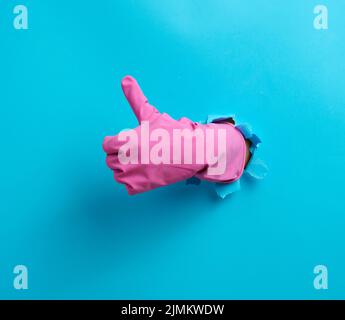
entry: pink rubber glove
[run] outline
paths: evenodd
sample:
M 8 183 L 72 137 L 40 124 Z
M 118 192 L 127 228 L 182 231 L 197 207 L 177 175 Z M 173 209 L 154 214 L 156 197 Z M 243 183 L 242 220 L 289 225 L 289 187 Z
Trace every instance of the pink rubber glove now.
M 120 134 L 116 136 L 106 136 L 103 143 L 103 148 L 107 155 L 106 160 L 107 166 L 114 171 L 114 177 L 116 181 L 125 185 L 129 194 L 131 195 L 139 193 L 187 179 L 195 176 L 201 179 L 217 182 L 231 182 L 237 180 L 243 172 L 245 156 L 245 143 L 243 137 L 233 125 L 226 123 L 208 124 L 204 125 L 185 118 L 177 120 L 172 119 L 168 114 L 160 113 L 155 107 L 151 106 L 134 78 L 127 76 L 122 81 L 122 89 L 132 109 L 138 120 L 139 124 L 133 131 L 137 136 L 136 147 L 138 147 L 138 163 L 124 163 L 120 160 L 123 155 L 122 147 L 127 142 L 120 138 Z M 210 128 L 215 131 L 215 154 L 221 149 L 217 148 L 218 130 L 223 128 L 226 133 L 226 152 L 223 154 L 218 154 L 218 159 L 225 158 L 226 166 L 223 174 L 209 174 L 212 167 L 219 167 L 218 161 L 210 163 L 206 159 L 201 163 L 195 163 L 197 161 L 177 163 L 173 160 L 175 155 L 179 153 L 184 160 L 185 152 L 184 146 L 178 145 L 173 138 L 175 129 L 183 130 L 187 129 L 193 132 L 198 129 L 204 132 Z M 169 135 L 169 152 L 164 156 L 169 158 L 169 163 L 163 163 L 157 164 L 152 162 L 150 158 L 150 152 L 159 142 L 159 138 L 155 139 L 151 134 L 157 129 L 164 129 Z M 195 160 L 197 148 L 205 148 L 206 141 L 203 145 L 193 145 L 192 155 Z M 144 126 L 148 129 L 151 139 L 147 137 L 142 137 L 142 130 Z

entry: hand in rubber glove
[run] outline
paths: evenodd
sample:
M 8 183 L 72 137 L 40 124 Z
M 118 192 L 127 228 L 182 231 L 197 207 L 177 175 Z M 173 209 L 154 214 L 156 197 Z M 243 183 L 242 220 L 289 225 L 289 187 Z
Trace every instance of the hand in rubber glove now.
M 122 81 L 122 87 L 124 94 L 130 105 L 139 123 L 138 127 L 133 129 L 138 137 L 137 141 L 138 153 L 138 163 L 134 163 L 123 164 L 120 159 L 121 148 L 127 141 L 120 141 L 119 136 L 108 136 L 104 138 L 103 149 L 107 153 L 106 162 L 110 169 L 114 170 L 114 177 L 116 181 L 125 185 L 129 194 L 133 195 L 139 193 L 187 179 L 192 177 L 206 168 L 207 164 L 173 164 L 173 154 L 177 152 L 176 147 L 173 142 L 173 129 L 188 129 L 192 130 L 201 125 L 186 118 L 182 118 L 177 121 L 173 119 L 168 115 L 159 113 L 157 109 L 148 103 L 147 99 L 144 95 L 135 79 L 127 75 Z M 143 146 L 141 135 L 143 126 L 148 127 L 150 133 L 156 129 L 163 129 L 168 132 L 170 141 L 169 164 L 155 164 L 150 161 L 150 150 L 160 141 L 149 141 L 147 145 Z M 181 152 L 183 157 L 183 147 L 178 151 Z M 141 147 L 145 147 L 144 154 Z M 145 150 L 149 147 L 149 150 Z

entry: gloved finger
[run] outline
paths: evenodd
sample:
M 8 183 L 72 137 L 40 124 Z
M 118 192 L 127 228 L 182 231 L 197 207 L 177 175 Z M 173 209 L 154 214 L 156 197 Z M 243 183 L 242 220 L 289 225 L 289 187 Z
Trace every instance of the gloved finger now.
M 117 154 L 120 146 L 117 136 L 106 136 L 104 139 L 102 146 L 104 151 L 108 154 Z
M 122 89 L 126 98 L 130 105 L 139 122 L 147 120 L 156 112 L 158 113 L 157 109 L 150 105 L 148 101 L 137 82 L 132 76 L 127 76 L 123 78 L 121 83 Z
M 109 168 L 115 171 L 118 171 L 119 166 L 119 162 L 118 157 L 116 154 L 108 154 L 106 157 L 106 163 Z

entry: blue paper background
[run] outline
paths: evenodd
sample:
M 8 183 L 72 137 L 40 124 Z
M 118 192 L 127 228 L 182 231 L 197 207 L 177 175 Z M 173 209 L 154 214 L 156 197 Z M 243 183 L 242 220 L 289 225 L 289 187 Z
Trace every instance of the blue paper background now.
M 0 298 L 120 298 L 125 299 L 168 298 L 274 298 L 345 298 L 345 206 L 344 201 L 345 125 L 345 1 L 322 1 L 329 9 L 329 30 L 313 29 L 313 9 L 318 1 L 218 0 L 133 0 L 122 1 L 12 0 L 0 2 L 0 130 L 1 152 L 0 165 Z M 126 73 L 137 77 L 151 103 L 176 118 L 183 116 L 196 120 L 204 119 L 209 114 L 236 113 L 240 119 L 251 123 L 264 142 L 259 152 L 270 167 L 269 176 L 261 183 L 246 181 L 241 192 L 221 202 L 208 186 L 187 186 L 182 183 L 129 198 L 122 186 L 115 183 L 105 164 L 101 145 L 104 136 L 137 124 L 121 92 L 120 80 Z M 23 264 L 29 268 L 29 291 L 13 290 L 13 266 Z M 25 4 L 29 11 L 29 30 L 14 30 L 12 8 L 17 4 Z M 329 290 L 316 291 L 313 286 L 313 267 L 319 264 L 327 265 L 329 273 Z

